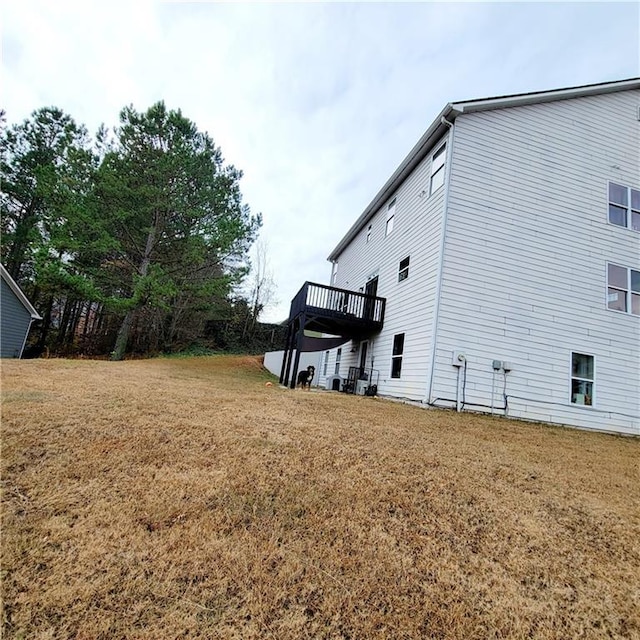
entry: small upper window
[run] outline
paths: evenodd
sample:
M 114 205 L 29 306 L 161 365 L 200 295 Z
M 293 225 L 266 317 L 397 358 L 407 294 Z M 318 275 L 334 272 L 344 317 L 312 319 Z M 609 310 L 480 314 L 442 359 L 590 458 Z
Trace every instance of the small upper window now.
M 430 195 L 444 185 L 444 178 L 446 154 L 446 145 L 441 146 L 432 157 L 431 167 L 430 188 Z
M 393 344 L 391 370 L 391 378 L 401 378 L 402 361 L 404 345 L 405 333 L 394 335 Z
M 405 259 L 401 260 L 399 264 L 398 281 L 400 282 L 407 279 L 409 276 L 409 271 L 410 257 L 406 257 Z
M 571 393 L 570 398 L 572 404 L 587 406 L 593 406 L 594 380 L 594 356 L 577 353 L 572 353 L 571 374 Z
M 337 279 L 338 269 L 338 264 L 336 261 L 333 266 L 332 283 L 333 284 L 335 285 Z
M 393 231 L 395 213 L 396 199 L 394 198 L 388 205 L 386 221 L 385 236 L 387 236 Z
M 611 224 L 640 231 L 640 191 L 629 187 L 609 182 L 608 210 L 608 219 Z
M 636 315 L 640 315 L 640 270 L 636 270 L 613 264 L 607 264 L 607 309 L 630 313 Z
M 367 230 L 366 239 L 366 243 L 369 243 L 371 238 L 372 229 L 372 225 L 369 225 Z

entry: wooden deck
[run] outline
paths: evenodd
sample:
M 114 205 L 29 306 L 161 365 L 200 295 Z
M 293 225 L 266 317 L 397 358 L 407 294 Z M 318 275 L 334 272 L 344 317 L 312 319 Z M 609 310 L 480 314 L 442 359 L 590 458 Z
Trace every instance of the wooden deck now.
M 379 331 L 383 328 L 386 299 L 366 294 L 306 281 L 292 301 L 288 323 L 285 350 L 280 378 L 280 382 L 294 389 L 301 351 L 312 351 L 332 348 L 336 342 L 341 343 L 350 340 L 362 340 Z M 311 347 L 312 339 L 304 337 L 305 330 L 319 332 L 340 338 L 327 338 L 324 347 L 322 338 L 315 338 Z
M 356 336 L 374 333 L 382 329 L 384 318 L 386 299 L 361 293 L 310 282 L 306 282 L 293 299 L 290 312 L 289 323 L 304 315 L 304 329 L 342 336 Z

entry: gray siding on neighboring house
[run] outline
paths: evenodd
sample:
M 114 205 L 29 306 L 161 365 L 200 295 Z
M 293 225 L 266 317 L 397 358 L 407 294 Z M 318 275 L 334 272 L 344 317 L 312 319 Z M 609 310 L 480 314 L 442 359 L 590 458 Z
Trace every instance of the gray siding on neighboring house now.
M 0 358 L 19 358 L 31 323 L 31 315 L 14 293 L 4 279 L 0 278 Z
M 451 365 L 452 350 L 464 350 L 468 359 L 466 401 L 483 405 L 491 404 L 492 371 L 492 359 L 508 360 L 514 369 L 507 375 L 510 415 L 640 435 L 640 316 L 607 310 L 607 261 L 640 270 L 640 233 L 607 223 L 608 180 L 640 190 L 639 91 L 635 90 L 461 115 L 456 119 L 437 339 L 437 348 L 432 398 L 455 396 L 457 369 Z M 571 351 L 595 356 L 594 406 L 578 406 L 570 403 Z M 495 404 L 501 404 L 503 377 L 499 375 Z

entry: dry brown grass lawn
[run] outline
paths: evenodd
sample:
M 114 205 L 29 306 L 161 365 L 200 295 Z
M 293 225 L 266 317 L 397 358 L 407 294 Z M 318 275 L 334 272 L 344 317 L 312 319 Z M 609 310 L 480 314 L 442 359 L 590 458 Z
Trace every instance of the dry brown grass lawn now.
M 213 357 L 122 362 L 46 360 L 3 362 L 2 465 L 2 562 L 3 636 L 7 638 L 377 638 L 640 638 L 640 583 L 639 440 L 419 408 L 380 400 L 264 387 L 268 378 L 255 358 Z

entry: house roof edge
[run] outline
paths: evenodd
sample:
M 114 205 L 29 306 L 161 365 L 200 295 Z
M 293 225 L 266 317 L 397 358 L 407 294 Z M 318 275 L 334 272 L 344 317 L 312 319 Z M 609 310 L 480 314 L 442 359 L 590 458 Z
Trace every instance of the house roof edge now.
M 446 125 L 442 124 L 443 117 L 453 122 L 460 114 L 568 99 L 635 89 L 640 89 L 640 76 L 627 79 L 544 91 L 540 91 L 449 103 L 442 110 L 416 144 L 329 255 L 327 259 L 332 262 L 336 260 L 342 252 L 383 204 L 401 184 L 420 161 L 425 157 L 446 131 Z
M 573 87 L 493 97 L 463 101 L 453 103 L 453 107 L 461 113 L 466 113 L 542 103 L 616 92 L 635 89 L 640 89 L 640 78 L 631 78 L 622 80 L 585 85 Z
M 373 216 L 384 202 L 391 197 L 398 187 L 422 160 L 447 131 L 447 126 L 442 123 L 443 118 L 455 117 L 452 103 L 448 103 L 442 110 L 387 181 L 349 230 L 327 258 L 330 261 L 334 261 L 357 234 Z
M 7 271 L 4 266 L 0 264 L 0 274 L 2 278 L 27 310 L 30 313 L 32 320 L 42 320 L 42 318 L 30 302 L 17 284 Z

